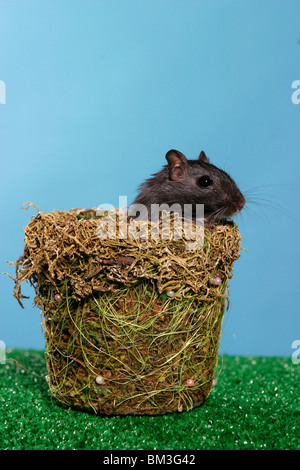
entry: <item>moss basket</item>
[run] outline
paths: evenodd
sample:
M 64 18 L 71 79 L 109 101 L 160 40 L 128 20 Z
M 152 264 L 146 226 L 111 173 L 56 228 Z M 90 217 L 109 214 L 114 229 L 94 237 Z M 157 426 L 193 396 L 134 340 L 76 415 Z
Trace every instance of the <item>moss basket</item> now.
M 39 213 L 33 217 L 25 229 L 25 241 L 24 254 L 15 262 L 16 268 L 14 295 L 22 306 L 21 283 L 28 280 L 36 292 L 34 303 L 41 308 L 43 329 L 45 337 L 49 389 L 60 402 L 79 409 L 107 415 L 144 414 L 151 415 L 188 410 L 203 404 L 210 392 L 217 364 L 222 322 L 228 296 L 228 281 L 232 275 L 233 262 L 240 256 L 240 235 L 234 222 L 205 229 L 202 249 L 186 250 L 186 239 L 145 238 L 141 237 L 101 238 L 97 232 L 99 221 L 95 210 L 75 210 L 64 212 Z M 114 220 L 115 227 L 120 223 L 118 213 Z

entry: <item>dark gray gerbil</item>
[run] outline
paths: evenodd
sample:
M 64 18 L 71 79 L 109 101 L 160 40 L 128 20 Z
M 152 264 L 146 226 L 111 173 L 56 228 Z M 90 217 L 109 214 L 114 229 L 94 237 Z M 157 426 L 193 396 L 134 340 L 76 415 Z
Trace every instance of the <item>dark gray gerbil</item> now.
M 129 215 L 139 220 L 150 219 L 157 222 L 161 213 L 159 206 L 166 204 L 176 210 L 176 206 L 183 210 L 185 204 L 189 204 L 192 209 L 192 217 L 195 218 L 197 214 L 196 208 L 198 204 L 204 204 L 204 216 L 207 223 L 217 222 L 222 223 L 238 213 L 245 206 L 245 198 L 231 177 L 224 171 L 211 164 L 202 150 L 197 160 L 189 160 L 180 152 L 176 150 L 171 150 L 166 153 L 167 164 L 158 172 L 144 182 L 139 188 L 139 192 L 129 211 Z

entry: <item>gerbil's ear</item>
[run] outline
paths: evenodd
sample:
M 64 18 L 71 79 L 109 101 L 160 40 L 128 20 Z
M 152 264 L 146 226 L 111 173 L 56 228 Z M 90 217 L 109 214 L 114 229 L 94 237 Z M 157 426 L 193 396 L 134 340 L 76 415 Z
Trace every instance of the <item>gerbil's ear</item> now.
M 204 162 L 209 163 L 209 160 L 204 151 L 201 151 L 198 157 L 198 160 Z
M 186 157 L 180 152 L 176 150 L 171 150 L 166 153 L 166 158 L 168 162 L 169 172 L 169 176 L 172 181 L 183 181 L 186 179 L 187 175 L 187 167 L 188 165 Z

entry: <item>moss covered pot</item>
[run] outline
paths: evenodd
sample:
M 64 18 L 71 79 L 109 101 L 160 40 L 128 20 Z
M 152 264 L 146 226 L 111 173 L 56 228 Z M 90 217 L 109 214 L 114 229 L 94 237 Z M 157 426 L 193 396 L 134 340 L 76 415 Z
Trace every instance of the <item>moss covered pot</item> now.
M 240 255 L 240 236 L 236 224 L 217 225 L 204 229 L 204 238 L 201 248 L 191 250 L 186 248 L 187 240 L 183 237 L 142 237 L 99 237 L 99 224 L 102 220 L 94 210 L 75 210 L 63 212 L 37 213 L 25 228 L 25 241 L 24 254 L 15 262 L 16 269 L 14 294 L 22 306 L 21 283 L 29 280 L 35 291 L 34 303 L 41 308 L 43 329 L 45 337 L 49 389 L 59 402 L 81 409 L 101 414 L 147 414 L 151 415 L 188 410 L 203 404 L 211 390 L 217 363 L 223 317 L 228 299 L 228 281 L 231 277 L 234 262 Z M 120 227 L 120 214 L 115 212 L 111 218 L 114 228 Z

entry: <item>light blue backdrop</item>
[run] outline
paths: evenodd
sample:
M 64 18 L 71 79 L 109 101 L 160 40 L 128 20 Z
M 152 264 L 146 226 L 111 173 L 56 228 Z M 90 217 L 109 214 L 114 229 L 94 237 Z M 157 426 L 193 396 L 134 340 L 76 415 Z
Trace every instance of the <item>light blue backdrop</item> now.
M 243 245 L 247 250 L 236 263 L 230 289 L 230 308 L 224 319 L 221 352 L 226 354 L 281 355 L 292 356 L 292 342 L 300 338 L 299 305 L 299 193 L 300 105 L 292 103 L 292 83 L 300 78 L 300 2 L 296 0 L 148 0 L 0 0 L 0 78 L 6 86 L 5 103 L 0 103 L 1 207 L 1 270 L 14 274 L 14 269 L 5 261 L 15 261 L 23 252 L 23 228 L 35 213 L 35 209 L 19 210 L 23 203 L 31 200 L 41 211 L 65 210 L 76 207 L 95 207 L 102 203 L 118 204 L 118 195 L 127 195 L 129 203 L 134 199 L 138 184 L 165 163 L 164 155 L 171 148 L 177 148 L 192 159 L 203 149 L 215 164 L 230 172 L 243 191 L 253 190 L 250 195 L 257 197 L 237 219 L 243 238 Z M 1 275 L 0 339 L 9 347 L 44 348 L 44 339 L 41 331 L 39 310 L 32 307 L 33 291 L 28 285 L 23 287 L 24 294 L 30 295 L 23 311 L 12 296 L 13 281 Z

